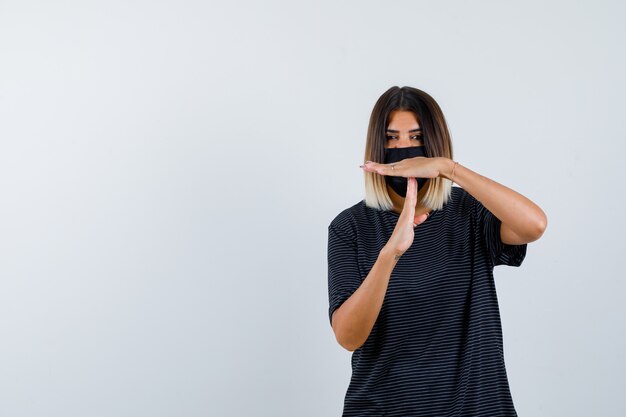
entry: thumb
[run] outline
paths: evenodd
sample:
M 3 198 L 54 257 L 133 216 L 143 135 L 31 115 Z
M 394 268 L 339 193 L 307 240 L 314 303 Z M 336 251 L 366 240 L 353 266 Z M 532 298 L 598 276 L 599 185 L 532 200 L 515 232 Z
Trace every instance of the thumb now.
M 414 216 L 413 224 L 416 226 L 424 222 L 428 217 L 428 213 L 423 213 L 423 214 L 416 216 Z

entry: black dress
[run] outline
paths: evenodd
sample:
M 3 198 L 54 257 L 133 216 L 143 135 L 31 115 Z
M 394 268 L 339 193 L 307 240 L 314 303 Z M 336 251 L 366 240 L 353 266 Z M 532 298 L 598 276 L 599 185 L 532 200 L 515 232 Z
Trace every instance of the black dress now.
M 343 416 L 373 416 L 434 417 L 459 416 L 512 417 L 517 416 L 510 392 L 505 366 L 500 317 L 493 271 L 495 265 L 519 266 L 525 257 L 527 245 L 506 245 L 500 239 L 500 221 L 477 200 L 461 188 L 453 186 L 451 197 L 441 210 L 433 211 L 426 221 L 416 227 L 414 242 L 394 266 L 380 313 L 366 342 L 351 354 L 352 376 L 345 396 Z M 393 231 L 399 216 L 393 212 L 370 208 L 362 201 L 336 215 L 328 228 L 328 263 L 329 317 L 361 285 Z

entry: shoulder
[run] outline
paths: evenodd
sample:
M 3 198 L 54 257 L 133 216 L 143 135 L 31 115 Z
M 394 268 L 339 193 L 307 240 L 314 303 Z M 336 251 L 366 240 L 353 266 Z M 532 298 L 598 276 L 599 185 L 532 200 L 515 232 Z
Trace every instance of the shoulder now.
M 461 187 L 457 187 L 453 186 L 451 190 L 451 194 L 447 204 L 449 209 L 453 211 L 466 212 L 474 207 L 477 201 L 474 197 Z
M 328 227 L 333 227 L 340 228 L 348 226 L 354 223 L 358 218 L 363 216 L 366 207 L 364 200 L 362 200 L 348 208 L 344 209 L 336 215 L 330 223 Z
M 356 236 L 361 227 L 371 221 L 372 213 L 373 209 L 366 206 L 365 200 L 362 200 L 357 203 L 343 210 L 333 218 L 328 227 L 349 236 Z
M 480 203 L 475 197 L 460 187 L 452 187 L 452 191 L 448 203 L 452 209 L 460 211 L 466 211 L 471 209 L 475 209 Z

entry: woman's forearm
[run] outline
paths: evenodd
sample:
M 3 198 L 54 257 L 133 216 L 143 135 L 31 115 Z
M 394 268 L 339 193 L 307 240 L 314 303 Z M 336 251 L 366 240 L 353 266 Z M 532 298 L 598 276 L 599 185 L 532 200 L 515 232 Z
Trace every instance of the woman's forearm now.
M 338 343 L 347 350 L 354 351 L 363 345 L 369 336 L 382 307 L 391 274 L 400 254 L 386 247 L 381 250 L 376 261 L 367 276 L 356 291 L 332 314 L 332 326 Z
M 507 236 L 510 242 L 504 242 L 517 244 L 531 242 L 540 238 L 547 226 L 547 217 L 540 207 L 524 196 L 509 188 L 499 183 L 479 174 L 460 164 L 456 164 L 451 159 L 441 157 L 441 163 L 440 176 L 451 179 L 479 201 L 502 222 L 501 234 Z M 454 169 L 454 175 L 451 174 Z

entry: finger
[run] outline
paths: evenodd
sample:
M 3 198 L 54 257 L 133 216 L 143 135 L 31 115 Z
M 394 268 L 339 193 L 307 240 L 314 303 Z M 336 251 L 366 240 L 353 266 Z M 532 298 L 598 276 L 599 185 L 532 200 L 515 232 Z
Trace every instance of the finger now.
M 404 207 L 411 207 L 415 208 L 415 205 L 417 193 L 417 180 L 413 177 L 409 177 L 407 180 L 407 190 L 404 203 Z
M 404 206 L 401 214 L 405 216 L 405 221 L 413 223 L 414 215 L 415 215 L 416 189 L 417 186 L 415 178 L 410 177 L 408 180 L 406 198 L 405 196 Z
M 379 173 L 377 174 L 388 176 L 406 176 L 406 167 L 401 164 L 401 161 L 396 163 L 388 164 L 384 164 L 368 161 L 362 167 L 365 171 Z
M 407 180 L 407 187 L 406 200 L 410 200 L 409 203 L 413 208 L 416 206 L 418 189 L 417 179 L 413 177 L 409 177 Z

